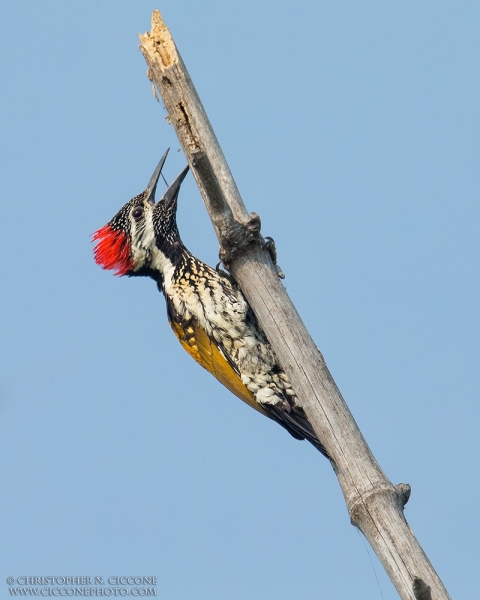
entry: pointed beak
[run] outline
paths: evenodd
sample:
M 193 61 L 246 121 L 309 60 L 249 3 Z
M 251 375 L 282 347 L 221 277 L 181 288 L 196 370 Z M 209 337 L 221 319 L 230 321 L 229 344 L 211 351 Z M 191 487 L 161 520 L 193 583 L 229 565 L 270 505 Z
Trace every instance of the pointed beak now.
M 158 181 L 160 176 L 168 154 L 169 149 L 167 149 L 156 168 L 152 176 L 146 189 L 146 200 L 151 204 L 155 204 L 155 193 Z
M 189 170 L 189 166 L 187 165 L 184 170 L 180 173 L 174 181 L 169 187 L 165 193 L 162 200 L 165 202 L 165 206 L 168 207 L 172 205 L 177 198 L 179 193 L 180 187 L 187 174 Z

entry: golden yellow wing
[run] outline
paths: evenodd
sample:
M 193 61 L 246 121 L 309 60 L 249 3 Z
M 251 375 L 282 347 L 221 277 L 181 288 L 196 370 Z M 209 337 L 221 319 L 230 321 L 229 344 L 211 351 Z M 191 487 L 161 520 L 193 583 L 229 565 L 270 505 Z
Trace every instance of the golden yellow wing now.
M 224 355 L 202 328 L 191 319 L 188 323 L 180 324 L 169 319 L 170 324 L 176 336 L 186 351 L 203 367 L 209 372 L 229 390 L 235 395 L 250 406 L 263 414 L 268 416 L 266 412 L 256 401 L 253 395 L 243 383 L 240 377 L 227 360 Z

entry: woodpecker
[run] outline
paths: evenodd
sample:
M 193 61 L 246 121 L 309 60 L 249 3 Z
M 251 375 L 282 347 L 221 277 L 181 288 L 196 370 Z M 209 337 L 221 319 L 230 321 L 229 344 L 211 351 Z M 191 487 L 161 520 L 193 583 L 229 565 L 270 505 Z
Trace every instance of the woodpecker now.
M 173 332 L 185 350 L 231 392 L 257 411 L 281 425 L 296 439 L 306 439 L 328 458 L 327 452 L 316 436 L 271 346 L 240 289 L 229 275 L 212 268 L 195 257 L 185 246 L 180 237 L 176 221 L 177 201 L 181 184 L 187 174 L 189 167 L 185 168 L 168 188 L 160 201 L 155 202 L 156 187 L 169 150 L 167 150 L 154 172 L 145 191 L 131 199 L 107 224 L 93 234 L 95 262 L 118 276 L 146 276 L 152 278 L 165 297 L 168 319 Z

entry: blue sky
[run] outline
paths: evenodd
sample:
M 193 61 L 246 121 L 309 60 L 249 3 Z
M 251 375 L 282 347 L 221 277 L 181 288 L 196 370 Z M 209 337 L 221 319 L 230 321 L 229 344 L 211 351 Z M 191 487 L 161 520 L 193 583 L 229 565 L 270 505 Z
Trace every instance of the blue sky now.
M 94 1 L 74 2 L 20 0 L 3 7 L 0 22 L 2 93 L 0 100 L 4 270 L 0 319 L 2 346 L 0 377 L 1 528 L 0 597 L 7 597 L 7 575 L 156 575 L 158 596 L 166 600 L 285 599 L 294 597 L 392 599 L 397 595 L 374 555 L 351 525 L 337 481 L 329 465 L 310 445 L 297 441 L 233 397 L 184 353 L 168 328 L 163 300 L 152 281 L 114 277 L 94 264 L 89 234 L 105 224 L 129 198 L 142 191 L 165 148 L 172 148 L 164 174 L 170 181 L 186 163 L 162 105 L 154 100 L 136 35 L 149 29 L 152 9 L 160 8 L 199 91 L 248 209 L 261 214 L 264 234 L 274 236 L 287 287 L 382 468 L 393 482 L 410 482 L 413 490 L 406 517 L 453 597 L 474 597 L 479 559 L 478 479 L 479 267 L 480 5 L 476 2 L 283 1 L 203 2 Z M 216 264 L 218 245 L 191 175 L 182 187 L 178 223 L 186 246 L 208 263 Z

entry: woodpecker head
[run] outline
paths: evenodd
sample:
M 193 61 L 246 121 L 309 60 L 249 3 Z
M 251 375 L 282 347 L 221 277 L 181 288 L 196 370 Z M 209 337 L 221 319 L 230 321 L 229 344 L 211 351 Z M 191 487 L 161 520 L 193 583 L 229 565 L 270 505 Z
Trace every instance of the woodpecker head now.
M 166 258 L 171 264 L 183 247 L 178 231 L 176 221 L 177 200 L 180 186 L 188 171 L 188 165 L 169 187 L 160 201 L 155 204 L 155 193 L 157 184 L 168 153 L 168 149 L 155 170 L 145 191 L 131 199 L 121 209 L 107 224 L 93 234 L 93 241 L 98 242 L 94 250 L 95 261 L 106 270 L 114 270 L 114 275 L 148 275 L 156 277 L 155 272 L 161 273 Z

